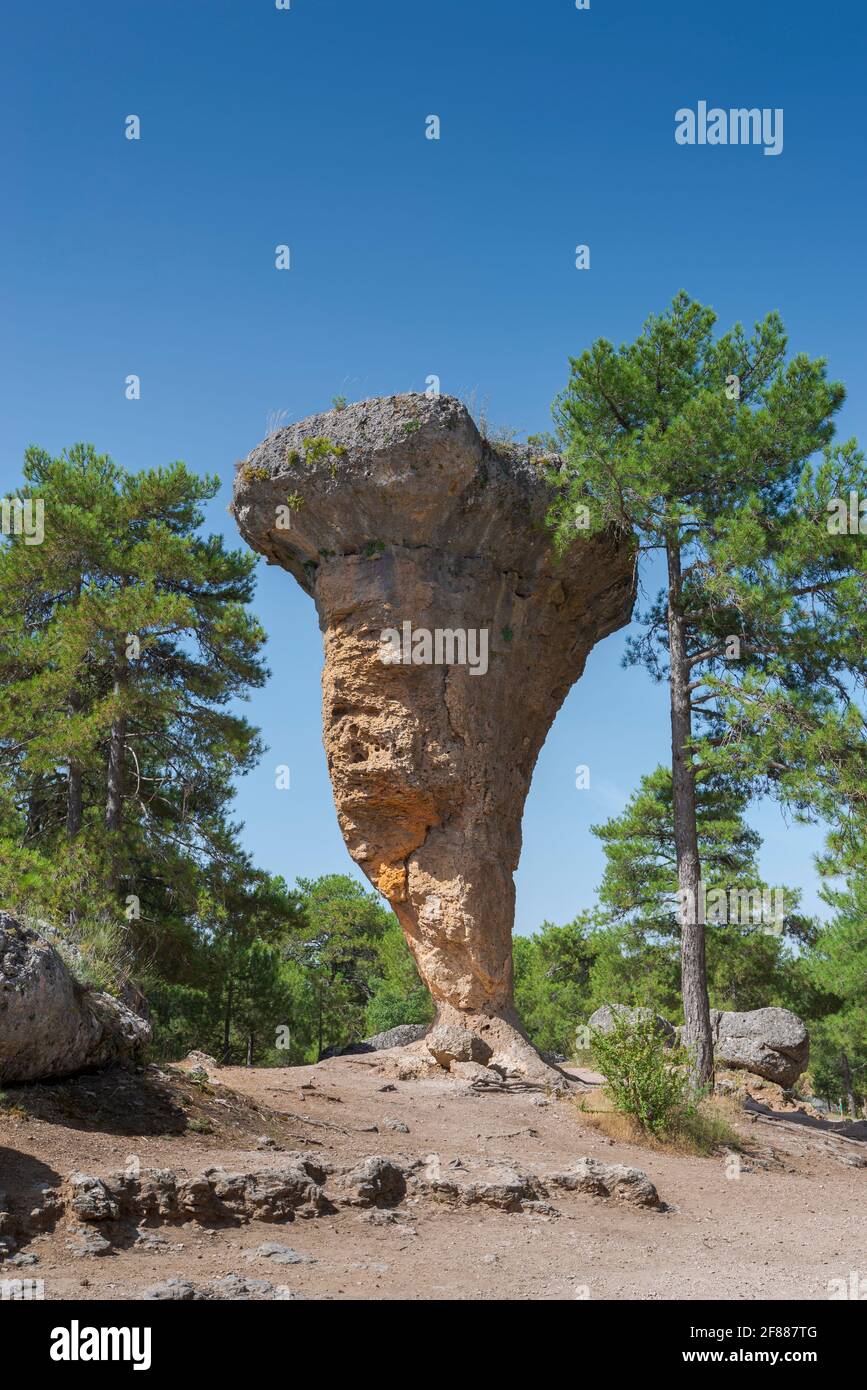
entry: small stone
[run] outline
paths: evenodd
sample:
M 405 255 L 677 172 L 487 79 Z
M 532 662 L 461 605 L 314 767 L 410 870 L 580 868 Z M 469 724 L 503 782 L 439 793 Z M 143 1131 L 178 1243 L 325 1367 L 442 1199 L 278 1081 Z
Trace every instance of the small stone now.
M 267 1242 L 248 1254 L 247 1259 L 266 1258 L 277 1264 L 293 1264 L 316 1263 L 315 1258 L 307 1254 L 300 1253 L 289 1247 L 275 1242 Z
M 112 1248 L 111 1243 L 98 1233 L 86 1230 L 75 1233 L 74 1238 L 67 1242 L 68 1247 L 76 1258 L 81 1258 L 108 1254 Z
M 262 1135 L 257 1139 L 256 1148 L 260 1151 L 266 1150 L 283 1152 L 282 1146 L 273 1138 L 267 1135 Z
M 193 1301 L 201 1298 L 202 1296 L 189 1281 L 173 1278 L 162 1283 L 152 1286 L 143 1293 L 144 1300 L 155 1301 Z

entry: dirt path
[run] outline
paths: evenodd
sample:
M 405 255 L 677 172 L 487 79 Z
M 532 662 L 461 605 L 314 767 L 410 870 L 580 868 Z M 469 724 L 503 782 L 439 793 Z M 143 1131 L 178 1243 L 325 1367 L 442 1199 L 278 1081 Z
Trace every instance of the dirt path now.
M 312 1220 L 206 1229 L 192 1222 L 153 1230 L 165 1244 L 136 1246 L 97 1257 L 73 1255 L 64 1226 L 30 1240 L 22 1249 L 39 1260 L 34 1266 L 0 1266 L 0 1277 L 42 1278 L 47 1298 L 140 1298 L 147 1288 L 176 1276 L 200 1284 L 232 1274 L 266 1280 L 307 1298 L 452 1299 L 711 1299 L 828 1298 L 829 1282 L 858 1270 L 867 1280 L 867 1167 L 851 1166 L 867 1153 L 867 1143 L 849 1141 L 784 1117 L 745 1114 L 740 1127 L 747 1149 L 738 1179 L 728 1178 L 726 1159 L 688 1157 L 610 1141 L 583 1122 L 574 1102 L 525 1093 L 479 1094 L 451 1078 L 398 1080 L 379 1056 L 336 1058 L 312 1067 L 285 1069 L 220 1068 L 204 1091 L 170 1068 L 144 1078 L 90 1077 L 58 1087 L 30 1088 L 0 1114 L 0 1184 L 14 1204 L 40 1184 L 55 1185 L 75 1169 L 98 1174 L 124 1168 L 134 1154 L 142 1165 L 192 1175 L 211 1165 L 243 1170 L 277 1160 L 256 1148 L 257 1136 L 267 1134 L 286 1150 L 302 1149 L 342 1165 L 376 1153 L 408 1160 L 438 1153 L 443 1163 L 503 1160 L 523 1168 L 565 1168 L 584 1155 L 643 1168 L 671 1210 L 656 1213 L 574 1193 L 557 1194 L 556 1216 L 471 1206 L 455 1208 L 409 1196 L 393 1218 L 352 1208 Z M 279 1266 L 256 1251 L 264 1242 L 280 1242 L 311 1261 Z

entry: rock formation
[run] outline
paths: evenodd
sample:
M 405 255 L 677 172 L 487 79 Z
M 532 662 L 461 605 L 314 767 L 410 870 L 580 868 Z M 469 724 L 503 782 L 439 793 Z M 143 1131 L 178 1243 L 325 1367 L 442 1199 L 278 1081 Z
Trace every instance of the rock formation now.
M 745 1012 L 723 1012 L 711 1009 L 711 1022 L 716 1063 L 727 1067 L 744 1069 L 786 1088 L 793 1086 L 808 1064 L 810 1047 L 808 1030 L 799 1016 L 784 1008 L 769 1007 Z
M 237 469 L 233 511 L 249 544 L 289 571 L 315 600 L 324 637 L 323 735 L 340 826 L 352 858 L 392 904 L 438 1010 L 437 1025 L 469 1029 L 483 1037 L 492 1063 L 520 1073 L 544 1067 L 521 1032 L 512 1004 L 511 938 L 522 813 L 536 759 L 557 711 L 596 641 L 628 622 L 634 598 L 634 557 L 630 538 L 611 532 L 591 537 L 578 531 L 566 555 L 556 556 L 544 521 L 552 497 L 542 460 L 525 448 L 497 447 L 483 440 L 463 404 L 452 398 L 411 394 L 367 401 L 305 420 L 268 436 Z
M 5 912 L 0 912 L 0 1083 L 21 1082 L 67 1076 L 84 1069 L 139 1060 L 151 1036 L 150 1025 L 120 1001 L 107 994 L 81 987 L 49 941 L 31 928 L 23 927 Z

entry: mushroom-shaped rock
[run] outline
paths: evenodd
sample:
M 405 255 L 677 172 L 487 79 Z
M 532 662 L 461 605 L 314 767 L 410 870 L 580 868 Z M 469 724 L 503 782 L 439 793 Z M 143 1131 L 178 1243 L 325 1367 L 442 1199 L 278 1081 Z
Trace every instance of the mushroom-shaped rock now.
M 511 938 L 522 813 L 535 762 L 553 719 L 596 641 L 628 622 L 634 599 L 634 554 L 630 536 L 614 532 L 577 536 L 566 554 L 556 554 L 545 519 L 553 494 L 545 473 L 557 458 L 534 458 L 527 448 L 493 446 L 482 438 L 465 407 L 453 397 L 411 394 L 365 401 L 273 432 L 237 469 L 233 511 L 249 545 L 291 572 L 316 603 L 324 639 L 323 708 L 324 740 L 340 826 L 352 858 L 392 904 L 438 1010 L 437 1025 L 473 1029 L 491 1048 L 491 1063 L 521 1073 L 545 1069 L 520 1029 L 513 1007 Z

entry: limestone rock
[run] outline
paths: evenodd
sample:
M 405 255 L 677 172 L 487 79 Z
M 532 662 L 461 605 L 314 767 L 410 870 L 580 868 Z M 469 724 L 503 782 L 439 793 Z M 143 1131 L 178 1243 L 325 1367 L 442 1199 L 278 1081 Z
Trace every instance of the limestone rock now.
M 316 1263 L 315 1257 L 308 1254 L 302 1254 L 283 1244 L 272 1242 L 266 1242 L 248 1254 L 247 1259 L 265 1258 L 277 1264 L 299 1264 Z
M 505 1211 L 535 1211 L 540 1214 L 553 1214 L 546 1200 L 556 1191 L 570 1191 L 656 1210 L 662 1206 L 654 1185 L 643 1171 L 617 1164 L 609 1165 L 589 1157 L 580 1158 L 567 1170 L 546 1173 L 522 1169 L 510 1163 L 500 1162 L 450 1165 L 444 1171 L 439 1155 L 431 1154 L 410 1177 L 410 1185 L 417 1194 L 453 1205 L 489 1205 Z
M 591 1195 L 611 1198 L 633 1205 L 651 1208 L 659 1208 L 661 1204 L 655 1186 L 642 1170 L 618 1164 L 608 1165 L 587 1156 L 578 1160 L 572 1168 L 561 1172 L 546 1175 L 545 1182 L 550 1187 L 579 1191 Z
M 791 1087 L 808 1065 L 810 1045 L 808 1031 L 802 1020 L 791 1011 L 776 1006 L 745 1012 L 725 1012 L 711 1010 L 715 1060 L 721 1065 L 745 1069 L 785 1087 Z
M 119 1211 L 118 1203 L 100 1178 L 79 1172 L 70 1175 L 69 1182 L 71 1193 L 69 1204 L 72 1211 L 80 1220 L 96 1222 L 118 1219 Z
M 551 1073 L 526 1041 L 513 1008 L 511 941 L 523 806 L 536 760 L 553 719 L 596 642 L 629 621 L 635 593 L 632 539 L 614 531 L 589 537 L 579 532 L 565 554 L 557 556 L 544 521 L 553 496 L 544 468 L 560 461 L 532 457 L 529 449 L 495 447 L 483 440 L 464 406 L 452 397 L 411 394 L 363 402 L 275 431 L 238 467 L 233 508 L 242 535 L 271 562 L 285 567 L 315 600 L 324 637 L 323 718 L 325 747 L 340 826 L 352 858 L 392 904 L 438 1010 L 438 1021 L 479 1032 L 507 1071 Z
M 337 1179 L 337 1187 L 341 1200 L 351 1205 L 370 1205 L 378 1207 L 388 1207 L 396 1205 L 403 1200 L 407 1189 L 405 1174 L 401 1166 L 387 1157 L 375 1155 L 365 1159 L 355 1167 Z
M 306 1153 L 286 1154 L 286 1163 L 245 1172 L 230 1172 L 216 1166 L 181 1181 L 173 1171 L 145 1169 L 110 1174 L 102 1178 L 80 1173 L 72 1174 L 67 1183 L 66 1200 L 70 1212 L 85 1222 L 134 1221 L 182 1221 L 192 1219 L 204 1223 L 225 1221 L 229 1218 L 278 1222 L 319 1215 L 331 1208 L 321 1188 L 326 1173 L 317 1160 Z
M 52 944 L 35 930 L 20 925 L 8 914 L 0 911 L 0 1083 L 32 1081 L 67 1076 L 84 1069 L 116 1064 L 131 1064 L 140 1061 L 151 1036 L 151 1025 L 116 998 L 80 986 Z
M 651 1011 L 645 1008 L 616 1004 L 600 1006 L 591 1016 L 588 1022 L 591 1030 L 607 1035 L 613 1031 L 615 1014 L 631 1022 L 637 1019 L 654 1018 L 655 1030 L 662 1042 L 668 1046 L 673 1046 L 677 1038 L 673 1024 L 660 1015 L 651 1015 Z
M 451 1076 L 483 1087 L 488 1086 L 495 1088 L 502 1085 L 502 1079 L 499 1073 L 478 1063 L 469 1061 L 451 1061 L 448 1069 Z
M 492 1049 L 480 1035 L 468 1029 L 452 1026 L 439 1026 L 431 1031 L 425 1040 L 426 1047 L 440 1065 L 448 1071 L 453 1062 L 472 1062 L 483 1065 L 489 1061 L 492 1055 Z
M 325 1049 L 322 1054 L 322 1060 L 332 1056 L 354 1055 L 388 1050 L 398 1047 L 405 1047 L 422 1039 L 428 1031 L 428 1024 L 403 1024 L 355 1043 L 351 1043 L 342 1047 L 335 1046 Z

